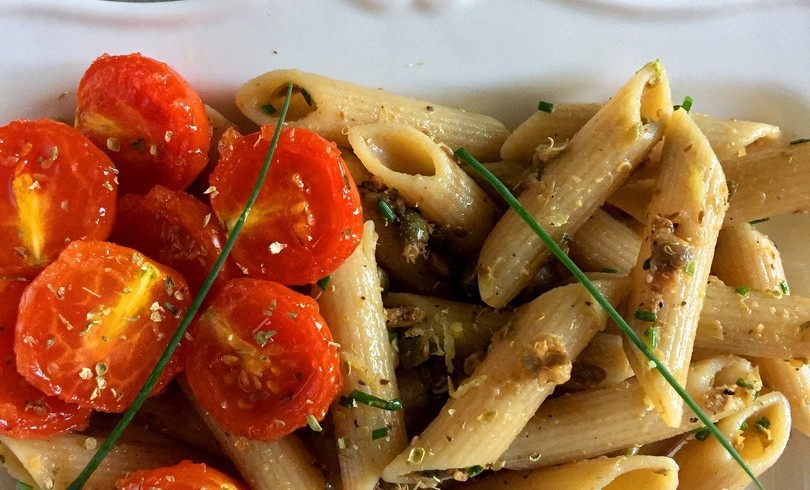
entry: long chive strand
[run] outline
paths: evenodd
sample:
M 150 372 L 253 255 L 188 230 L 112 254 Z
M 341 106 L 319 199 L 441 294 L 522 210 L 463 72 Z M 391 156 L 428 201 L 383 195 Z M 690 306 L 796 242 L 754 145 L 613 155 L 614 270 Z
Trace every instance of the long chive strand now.
M 526 210 L 503 183 L 462 147 L 455 151 L 456 156 L 471 166 L 487 180 L 506 201 L 511 208 L 515 211 L 538 236 L 554 255 L 573 275 L 605 310 L 636 347 L 652 362 L 663 377 L 716 438 L 719 442 L 752 480 L 760 490 L 764 489 L 756 476 L 732 445 L 674 377 L 665 366 L 648 347 L 645 343 L 587 277 L 584 273 L 565 253 Z
M 223 266 L 256 200 L 267 175 L 280 135 L 290 102 L 293 86 L 288 84 L 286 96 L 269 148 L 262 165 L 259 175 L 251 193 L 222 250 L 209 273 L 206 279 L 151 373 L 131 404 L 123 414 L 120 420 L 76 479 L 68 486 L 66 490 L 81 490 L 95 471 L 100 465 L 131 422 L 151 392 L 186 332 L 196 313 L 200 308 L 206 296 Z

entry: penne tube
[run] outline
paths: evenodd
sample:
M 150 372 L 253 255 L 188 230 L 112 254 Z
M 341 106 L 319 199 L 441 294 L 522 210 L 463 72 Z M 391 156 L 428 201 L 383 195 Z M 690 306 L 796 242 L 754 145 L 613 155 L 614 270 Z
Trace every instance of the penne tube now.
M 454 149 L 463 146 L 478 159 L 485 161 L 498 160 L 499 150 L 509 133 L 503 124 L 490 117 L 389 93 L 379 89 L 357 85 L 295 70 L 274 70 L 259 76 L 247 82 L 236 93 L 236 105 L 250 119 L 260 125 L 277 124 L 277 111 L 281 108 L 288 84 L 293 83 L 294 94 L 286 121 L 288 125 L 307 128 L 340 145 L 347 145 L 347 129 L 353 126 L 381 122 L 394 122 L 410 126 L 419 130 Z
M 672 111 L 666 75 L 660 63 L 656 62 L 644 66 L 571 140 L 562 154 L 545 167 L 540 181 L 526 188 L 518 198 L 527 211 L 557 243 L 573 235 L 587 219 L 624 181 L 662 135 L 663 122 Z M 542 266 L 552 258 L 552 253 L 512 209 L 505 213 L 485 241 L 478 263 L 479 290 L 485 303 L 497 307 L 505 305 L 523 289 Z
M 193 395 L 185 380 L 181 379 L 179 384 L 197 412 L 214 436 L 224 453 L 238 470 L 244 480 L 252 490 L 295 490 L 305 488 L 326 488 L 326 482 L 322 472 L 314 463 L 312 456 L 298 436 L 294 433 L 276 441 L 260 441 L 232 435 L 222 430 L 217 422 L 194 400 Z
M 518 309 L 509 328 L 497 336 L 484 359 L 472 376 L 459 386 L 434 420 L 422 434 L 412 440 L 408 448 L 397 456 L 384 471 L 385 481 L 404 483 L 453 475 L 456 471 L 475 466 L 492 466 L 540 405 L 554 390 L 555 386 L 566 381 L 570 377 L 571 363 L 595 333 L 604 328 L 608 316 L 579 283 L 552 290 Z M 616 302 L 624 294 L 622 281 L 597 282 L 605 296 Z
M 782 135 L 779 127 L 765 123 L 723 118 L 699 113 L 691 113 L 695 122 L 707 139 L 718 159 L 722 160 L 745 155 L 750 149 L 755 150 L 762 146 L 779 141 Z
M 355 126 L 348 130 L 348 138 L 355 153 L 370 173 L 380 178 L 388 188 L 395 189 L 407 204 L 420 210 L 427 220 L 448 229 L 447 238 L 454 248 L 468 255 L 477 252 L 493 225 L 498 211 L 493 201 L 458 165 L 447 147 L 439 144 L 418 130 L 404 125 L 387 123 Z
M 77 477 L 94 455 L 98 447 L 104 441 L 95 437 L 79 434 L 65 434 L 41 439 L 15 439 L 5 436 L 0 436 L 0 461 L 14 478 L 30 485 L 39 490 L 64 489 Z M 136 470 L 175 465 L 181 461 L 190 457 L 187 449 L 170 440 L 160 441 L 153 438 L 147 442 L 121 441 L 117 443 L 85 485 L 83 490 L 108 490 L 114 487 L 115 481 Z
M 648 346 L 681 385 L 685 382 L 690 361 L 716 241 L 727 206 L 728 191 L 722 169 L 707 141 L 685 110 L 674 111 L 667 125 L 658 184 L 648 211 L 647 232 L 631 276 L 633 283 L 627 302 L 626 321 L 645 340 Z M 639 383 L 666 423 L 676 428 L 681 422 L 684 404 L 681 398 L 641 351 L 628 342 L 624 345 L 627 357 Z
M 616 385 L 632 377 L 633 373 L 623 349 L 621 336 L 609 333 L 599 332 L 591 340 L 573 363 L 571 379 L 562 386 L 567 389 L 582 390 Z
M 770 389 L 783 393 L 789 401 L 793 428 L 810 437 L 810 365 L 799 362 L 793 362 L 780 359 L 756 358 L 764 386 Z
M 511 490 L 533 490 L 541 488 L 560 490 L 674 490 L 678 488 L 678 466 L 670 457 L 656 456 L 621 456 L 612 458 L 602 457 L 529 471 L 501 471 L 464 486 L 465 490 L 486 490 L 496 488 L 507 488 Z
M 546 401 L 518 435 L 503 456 L 506 468 L 525 469 L 544 467 L 572 460 L 596 457 L 624 448 L 643 445 L 685 433 L 699 426 L 698 419 L 687 409 L 679 426 L 674 428 L 667 425 L 649 404 L 643 391 L 635 378 L 616 386 L 573 393 Z M 721 355 L 694 363 L 690 368 L 685 389 L 714 422 L 739 410 L 754 400 L 755 390 L 762 385 L 756 370 L 749 361 L 735 356 Z M 746 380 L 754 389 L 744 389 L 736 385 L 739 379 Z
M 639 232 L 626 222 L 616 218 L 604 210 L 600 208 L 588 219 L 573 237 L 569 245 L 569 255 L 579 267 L 586 271 L 600 272 L 608 271 L 627 274 L 635 264 L 641 247 L 642 239 Z
M 351 256 L 332 274 L 323 291 L 315 291 L 322 315 L 328 324 L 341 354 L 344 383 L 342 394 L 347 397 L 354 390 L 361 390 L 384 400 L 400 399 L 399 391 L 394 373 L 393 350 L 389 341 L 376 262 L 374 256 L 376 238 L 373 222 L 366 221 L 362 240 Z M 402 412 L 384 410 L 359 403 L 356 407 L 345 407 L 338 403 L 333 405 L 331 411 L 335 428 L 341 472 L 342 488 L 346 490 L 374 490 L 381 476 L 383 468 L 407 445 L 407 440 Z
M 727 417 L 717 423 L 717 427 L 723 435 L 734 443 L 735 447 L 755 475 L 759 475 L 772 466 L 784 451 L 790 435 L 791 421 L 790 409 L 787 399 L 780 392 L 771 392 L 760 397 L 752 403 L 738 412 Z M 720 488 L 731 490 L 742 490 L 750 483 L 750 478 L 714 437 L 709 435 L 705 440 L 693 439 L 686 443 L 675 453 L 674 458 L 680 468 L 679 479 L 679 488 L 693 490 L 714 490 Z

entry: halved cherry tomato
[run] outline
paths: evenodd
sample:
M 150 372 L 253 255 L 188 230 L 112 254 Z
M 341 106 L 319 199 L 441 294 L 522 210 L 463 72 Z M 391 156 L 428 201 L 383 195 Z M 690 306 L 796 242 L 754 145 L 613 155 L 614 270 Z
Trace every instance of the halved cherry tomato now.
M 181 191 L 173 191 L 158 185 L 151 189 L 146 196 L 131 194 L 123 196 L 119 203 L 118 215 L 113 233 L 113 241 L 131 247 L 180 272 L 187 281 L 192 294 L 196 294 L 219 255 L 226 240 L 224 232 L 207 204 Z M 225 281 L 242 275 L 235 263 L 228 257 L 215 285 L 217 289 Z
M 67 403 L 56 397 L 46 395 L 32 386 L 16 370 L 14 350 L 14 328 L 17 316 L 17 306 L 27 283 L 15 280 L 0 280 L 0 381 L 0 434 L 18 438 L 44 437 L 72 430 L 82 430 L 88 426 L 91 410 Z
M 99 147 L 106 151 L 120 172 L 121 189 L 126 192 L 146 193 L 156 183 L 175 190 L 184 190 L 206 165 L 210 143 L 211 130 L 201 98 L 180 75 L 165 63 L 136 54 L 116 56 L 103 55 L 94 61 L 85 73 L 78 86 L 76 127 Z
M 55 259 L 69 241 L 80 239 L 105 240 L 111 231 L 116 211 L 117 187 L 115 170 L 111 161 L 86 138 L 70 126 L 48 119 L 14 121 L 0 129 L 0 276 L 33 278 L 46 265 Z
M 148 489 L 177 490 L 246 490 L 246 486 L 225 474 L 204 464 L 196 464 L 186 460 L 174 466 L 158 468 L 133 472 L 127 477 L 116 482 L 115 490 L 144 490 Z
M 309 415 L 321 421 L 342 385 L 336 346 L 314 300 L 277 283 L 258 279 L 243 278 L 229 281 L 213 300 L 206 311 L 193 326 L 185 354 L 186 376 L 197 400 L 219 423 L 225 431 L 252 439 L 273 440 L 280 438 L 307 424 Z
M 362 232 L 362 214 L 357 189 L 342 160 L 335 144 L 306 129 L 283 128 L 268 176 L 256 203 L 232 251 L 233 257 L 249 276 L 267 279 L 290 285 L 310 284 L 326 276 L 341 264 L 357 246 Z M 268 149 L 274 128 L 264 126 L 260 132 L 242 137 L 228 130 L 223 138 L 229 143 L 211 177 L 211 201 L 214 211 L 230 232 L 251 192 Z
M 76 241 L 71 243 L 60 256 L 32 281 L 22 297 L 16 326 L 15 347 L 18 371 L 37 388 L 64 400 L 101 411 L 120 412 L 131 403 L 168 343 L 190 301 L 185 280 L 176 272 L 145 257 L 132 249 L 109 243 Z M 155 389 L 160 391 L 180 370 L 181 362 L 174 357 L 163 373 Z

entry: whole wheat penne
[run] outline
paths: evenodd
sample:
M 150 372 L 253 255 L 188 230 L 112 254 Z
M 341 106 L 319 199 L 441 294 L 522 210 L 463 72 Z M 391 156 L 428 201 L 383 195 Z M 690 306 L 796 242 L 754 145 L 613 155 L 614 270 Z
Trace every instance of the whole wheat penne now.
M 391 482 L 406 482 L 443 472 L 450 475 L 457 470 L 479 465 L 485 466 L 494 464 L 547 396 L 553 392 L 555 386 L 566 381 L 570 375 L 571 363 L 595 333 L 604 327 L 608 316 L 579 283 L 552 290 L 517 310 L 508 331 L 502 330 L 490 348 L 486 357 L 471 376 L 453 394 L 434 421 L 385 469 L 384 479 Z M 623 295 L 624 284 L 618 281 L 597 283 L 605 296 L 616 302 Z
M 636 490 L 640 489 L 651 490 L 675 490 L 678 486 L 678 466 L 671 458 L 662 456 L 620 456 L 610 458 L 602 457 L 534 470 L 524 471 L 501 471 L 481 479 L 464 488 L 471 490 L 486 490 L 496 488 L 507 488 L 511 490 L 534 490 L 540 488 L 560 490 Z
M 771 392 L 760 397 L 748 406 L 718 422 L 717 427 L 724 436 L 733 442 L 736 448 L 754 474 L 759 475 L 774 464 L 786 447 L 790 435 L 791 417 L 789 405 L 785 396 L 778 392 Z M 680 468 L 679 477 L 679 488 L 693 490 L 714 490 L 719 488 L 737 490 L 745 488 L 750 482 L 750 478 L 713 436 L 708 436 L 704 440 L 694 439 L 685 444 L 675 453 L 674 458 Z
M 679 426 L 674 428 L 667 425 L 649 404 L 638 382 L 633 378 L 616 386 L 573 393 L 546 401 L 518 435 L 503 456 L 506 468 L 525 469 L 549 466 L 571 460 L 596 457 L 624 448 L 646 444 L 687 432 L 699 426 L 697 418 L 689 411 L 685 413 Z M 694 363 L 690 368 L 686 388 L 691 397 L 715 421 L 737 411 L 753 401 L 756 389 L 762 385 L 756 370 L 749 361 L 735 356 L 721 355 Z M 736 385 L 739 379 L 745 379 L 755 389 L 744 389 Z
M 332 274 L 323 291 L 315 291 L 321 313 L 328 324 L 341 354 L 344 379 L 343 395 L 347 396 L 354 390 L 362 390 L 384 400 L 399 399 L 399 391 L 394 373 L 393 352 L 388 336 L 377 268 L 374 256 L 376 238 L 373 222 L 365 222 L 362 240 L 351 256 Z M 407 444 L 404 422 L 401 411 L 390 411 L 359 404 L 355 407 L 346 407 L 336 403 L 331 410 L 335 428 L 343 489 L 372 490 L 376 487 L 384 468 Z
M 288 84 L 293 83 L 295 92 L 286 121 L 289 125 L 308 128 L 341 145 L 347 145 L 346 130 L 352 126 L 380 122 L 395 122 L 413 127 L 431 136 L 454 149 L 463 146 L 473 155 L 484 161 L 498 160 L 499 150 L 509 133 L 503 124 L 493 118 L 398 95 L 374 88 L 367 87 L 295 70 L 274 70 L 259 76 L 247 82 L 236 93 L 236 104 L 247 117 L 258 124 L 276 124 L 278 112 L 282 105 Z
M 671 113 L 671 103 L 666 75 L 660 63 L 656 62 L 644 66 L 572 139 L 564 152 L 545 167 L 540 181 L 524 190 L 519 197 L 521 203 L 556 242 L 574 234 L 585 221 L 628 176 L 650 148 L 661 138 L 662 122 Z M 551 252 L 513 210 L 508 210 L 497 224 L 484 243 L 478 263 L 479 290 L 484 301 L 492 306 L 503 306 L 516 296 L 544 264 L 552 258 Z
M 728 193 L 724 176 L 719 163 L 707 141 L 686 111 L 680 110 L 674 112 L 667 124 L 657 187 L 648 211 L 647 232 L 631 277 L 633 286 L 628 297 L 626 321 L 640 336 L 645 337 L 648 345 L 680 384 L 685 382 L 716 242 L 727 206 Z M 639 349 L 627 342 L 624 350 L 641 386 L 666 423 L 674 427 L 680 423 L 684 402 Z

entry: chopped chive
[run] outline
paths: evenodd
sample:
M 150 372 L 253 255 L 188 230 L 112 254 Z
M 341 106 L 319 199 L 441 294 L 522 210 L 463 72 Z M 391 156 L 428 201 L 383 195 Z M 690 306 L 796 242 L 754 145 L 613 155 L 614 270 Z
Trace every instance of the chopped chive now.
M 376 440 L 382 438 L 387 437 L 389 433 L 389 429 L 386 427 L 381 427 L 371 431 L 371 436 L 372 440 Z
M 748 425 L 747 421 L 743 421 L 741 425 L 740 426 L 739 430 L 744 432 L 745 431 L 749 429 L 749 425 Z
M 377 205 L 378 209 L 382 215 L 386 222 L 390 223 L 396 220 L 396 215 L 394 211 L 386 199 L 382 198 L 378 200 Z
M 748 287 L 744 286 L 740 286 L 735 289 L 736 293 L 742 296 L 746 296 L 750 293 L 751 289 Z
M 264 347 L 269 341 L 277 332 L 274 330 L 270 330 L 268 331 L 259 331 L 254 335 L 254 339 L 260 347 Z
M 466 467 L 464 471 L 467 476 L 472 478 L 473 477 L 477 476 L 483 472 L 485 468 L 483 466 L 479 465 L 475 465 L 467 468 Z
M 361 403 L 372 407 L 390 411 L 397 411 L 402 409 L 401 401 L 398 399 L 385 400 L 362 391 L 355 389 L 346 397 L 342 396 L 339 402 L 343 407 L 353 408 L 357 406 L 357 403 Z
M 606 273 L 614 274 L 618 273 L 618 270 L 613 268 L 604 268 L 599 272 Z
M 717 427 L 678 381 L 674 377 L 665 366 L 646 345 L 636 332 L 631 328 L 611 304 L 585 274 L 557 245 L 554 241 L 533 218 L 503 183 L 463 148 L 455 149 L 455 155 L 471 166 L 485 178 L 514 210 L 540 238 L 553 254 L 572 274 L 605 310 L 610 317 L 625 334 L 630 341 L 651 361 L 662 376 L 684 402 L 706 426 L 728 453 L 740 466 L 758 488 L 763 490 L 762 484 L 728 439 L 724 437 Z
M 699 440 L 700 441 L 705 441 L 708 437 L 710 435 L 710 431 L 708 427 L 702 427 L 702 428 L 695 430 L 694 433 L 695 439 Z
M 322 432 L 323 430 L 319 422 L 313 414 L 307 414 L 306 418 L 308 427 L 313 431 L 316 432 Z
M 770 429 L 771 425 L 771 423 L 768 418 L 763 416 L 755 422 L 756 426 L 761 429 L 766 430 Z
M 752 390 L 754 389 L 754 386 L 748 381 L 742 378 L 739 378 L 736 382 L 735 384 L 740 387 L 745 389 Z
M 691 260 L 685 265 L 684 269 L 684 273 L 688 274 L 689 275 L 694 275 L 695 271 L 695 261 Z
M 66 490 L 81 490 L 115 444 L 130 423 L 153 389 L 186 332 L 223 266 L 256 200 L 267 175 L 277 145 L 292 93 L 293 85 L 289 83 L 284 104 L 267 153 L 258 177 L 251 193 L 225 244 L 200 289 L 152 371 L 132 403 L 123 414 L 117 425 L 113 429 L 84 468 Z
M 649 322 L 654 322 L 658 319 L 656 313 L 648 310 L 636 310 L 634 313 L 634 317 L 639 320 Z
M 554 104 L 546 101 L 545 101 L 540 100 L 538 104 L 538 110 L 542 112 L 548 113 L 550 114 L 554 112 L 555 108 Z
M 312 100 L 311 96 L 308 91 L 302 88 L 299 88 L 300 92 L 301 95 L 308 106 L 312 106 Z
M 268 103 L 260 106 L 260 108 L 266 115 L 270 116 L 274 116 L 278 113 L 276 109 L 272 104 Z
M 801 144 L 810 142 L 810 138 L 801 138 L 799 139 L 793 140 L 788 144 L 792 145 Z
M 790 291 L 788 285 L 785 280 L 783 280 L 779 282 L 779 288 L 782 294 L 785 295 L 789 294 Z
M 683 101 L 680 105 L 675 105 L 672 110 L 678 110 L 679 108 L 683 108 L 687 113 L 691 110 L 693 102 L 693 98 L 690 96 L 685 96 L 684 100 Z
M 760 218 L 752 220 L 747 223 L 750 225 L 752 225 L 768 221 L 770 219 L 767 217 L 763 217 L 765 218 Z
M 328 285 L 331 280 L 331 277 L 332 276 L 328 275 L 324 277 L 317 281 L 317 285 L 321 291 L 325 291 Z
M 649 327 L 645 332 L 646 339 L 648 344 L 652 349 L 656 349 L 658 345 L 659 341 L 659 335 L 660 331 L 659 327 Z

